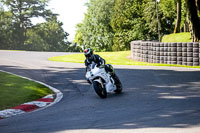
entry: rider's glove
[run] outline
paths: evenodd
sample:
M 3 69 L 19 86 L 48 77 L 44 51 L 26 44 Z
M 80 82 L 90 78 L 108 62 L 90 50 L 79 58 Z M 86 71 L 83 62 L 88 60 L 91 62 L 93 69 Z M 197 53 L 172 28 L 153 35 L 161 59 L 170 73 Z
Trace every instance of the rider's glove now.
M 100 67 L 100 64 L 95 65 L 98 67 Z

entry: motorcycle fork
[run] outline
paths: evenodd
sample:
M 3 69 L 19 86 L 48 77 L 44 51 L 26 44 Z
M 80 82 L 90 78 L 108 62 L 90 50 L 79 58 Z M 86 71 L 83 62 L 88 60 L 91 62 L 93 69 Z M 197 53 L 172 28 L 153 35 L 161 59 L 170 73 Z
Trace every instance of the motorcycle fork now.
M 98 79 L 100 79 L 102 88 L 104 88 L 104 86 L 103 82 L 101 78 Z

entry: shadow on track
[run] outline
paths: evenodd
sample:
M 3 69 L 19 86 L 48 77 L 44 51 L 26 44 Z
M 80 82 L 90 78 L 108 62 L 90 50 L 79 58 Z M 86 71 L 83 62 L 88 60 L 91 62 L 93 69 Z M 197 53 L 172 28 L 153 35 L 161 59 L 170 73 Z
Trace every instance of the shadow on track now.
M 86 82 L 84 75 L 85 69 L 81 68 L 59 67 L 50 67 L 46 69 L 24 69 L 19 67 L 7 66 L 0 66 L 0 69 L 41 81 L 54 87 L 60 90 L 64 93 L 64 97 L 62 101 L 57 104 L 42 111 L 31 113 L 22 117 L 18 116 L 14 118 L 10 118 L 6 120 L 0 121 L 0 127 L 3 131 L 9 129 L 5 127 L 2 128 L 2 124 L 6 124 L 13 129 L 18 129 L 17 131 L 24 129 L 29 129 L 35 132 L 34 128 L 41 132 L 52 132 L 83 129 L 131 129 L 159 127 L 188 128 L 186 127 L 195 126 L 200 124 L 200 71 L 187 71 L 165 70 L 143 69 L 116 69 L 116 71 L 123 84 L 124 89 L 122 94 L 118 95 L 108 95 L 108 99 L 100 99 Z M 31 118 L 32 120 L 32 124 L 26 123 L 26 121 Z M 21 121 L 17 123 L 16 122 L 14 127 L 10 126 L 17 121 Z

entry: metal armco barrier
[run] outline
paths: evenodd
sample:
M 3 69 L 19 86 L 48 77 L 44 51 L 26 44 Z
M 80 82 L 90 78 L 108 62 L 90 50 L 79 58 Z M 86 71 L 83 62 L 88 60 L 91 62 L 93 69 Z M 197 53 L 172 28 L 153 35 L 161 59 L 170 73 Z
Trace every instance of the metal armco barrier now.
M 140 61 L 152 63 L 172 64 L 184 65 L 193 66 L 199 66 L 200 64 L 200 46 L 198 42 L 191 43 L 193 42 L 185 43 L 163 43 L 159 42 L 143 41 L 132 41 L 131 44 L 131 55 L 132 59 L 136 61 Z

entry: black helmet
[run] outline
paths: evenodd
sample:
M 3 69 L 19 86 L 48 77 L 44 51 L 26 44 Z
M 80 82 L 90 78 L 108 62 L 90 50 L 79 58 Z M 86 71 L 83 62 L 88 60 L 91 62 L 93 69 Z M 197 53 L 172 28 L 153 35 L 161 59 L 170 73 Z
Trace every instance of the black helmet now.
M 90 48 L 86 48 L 88 49 L 85 49 L 84 54 L 86 58 L 91 59 L 93 58 L 93 52 Z

